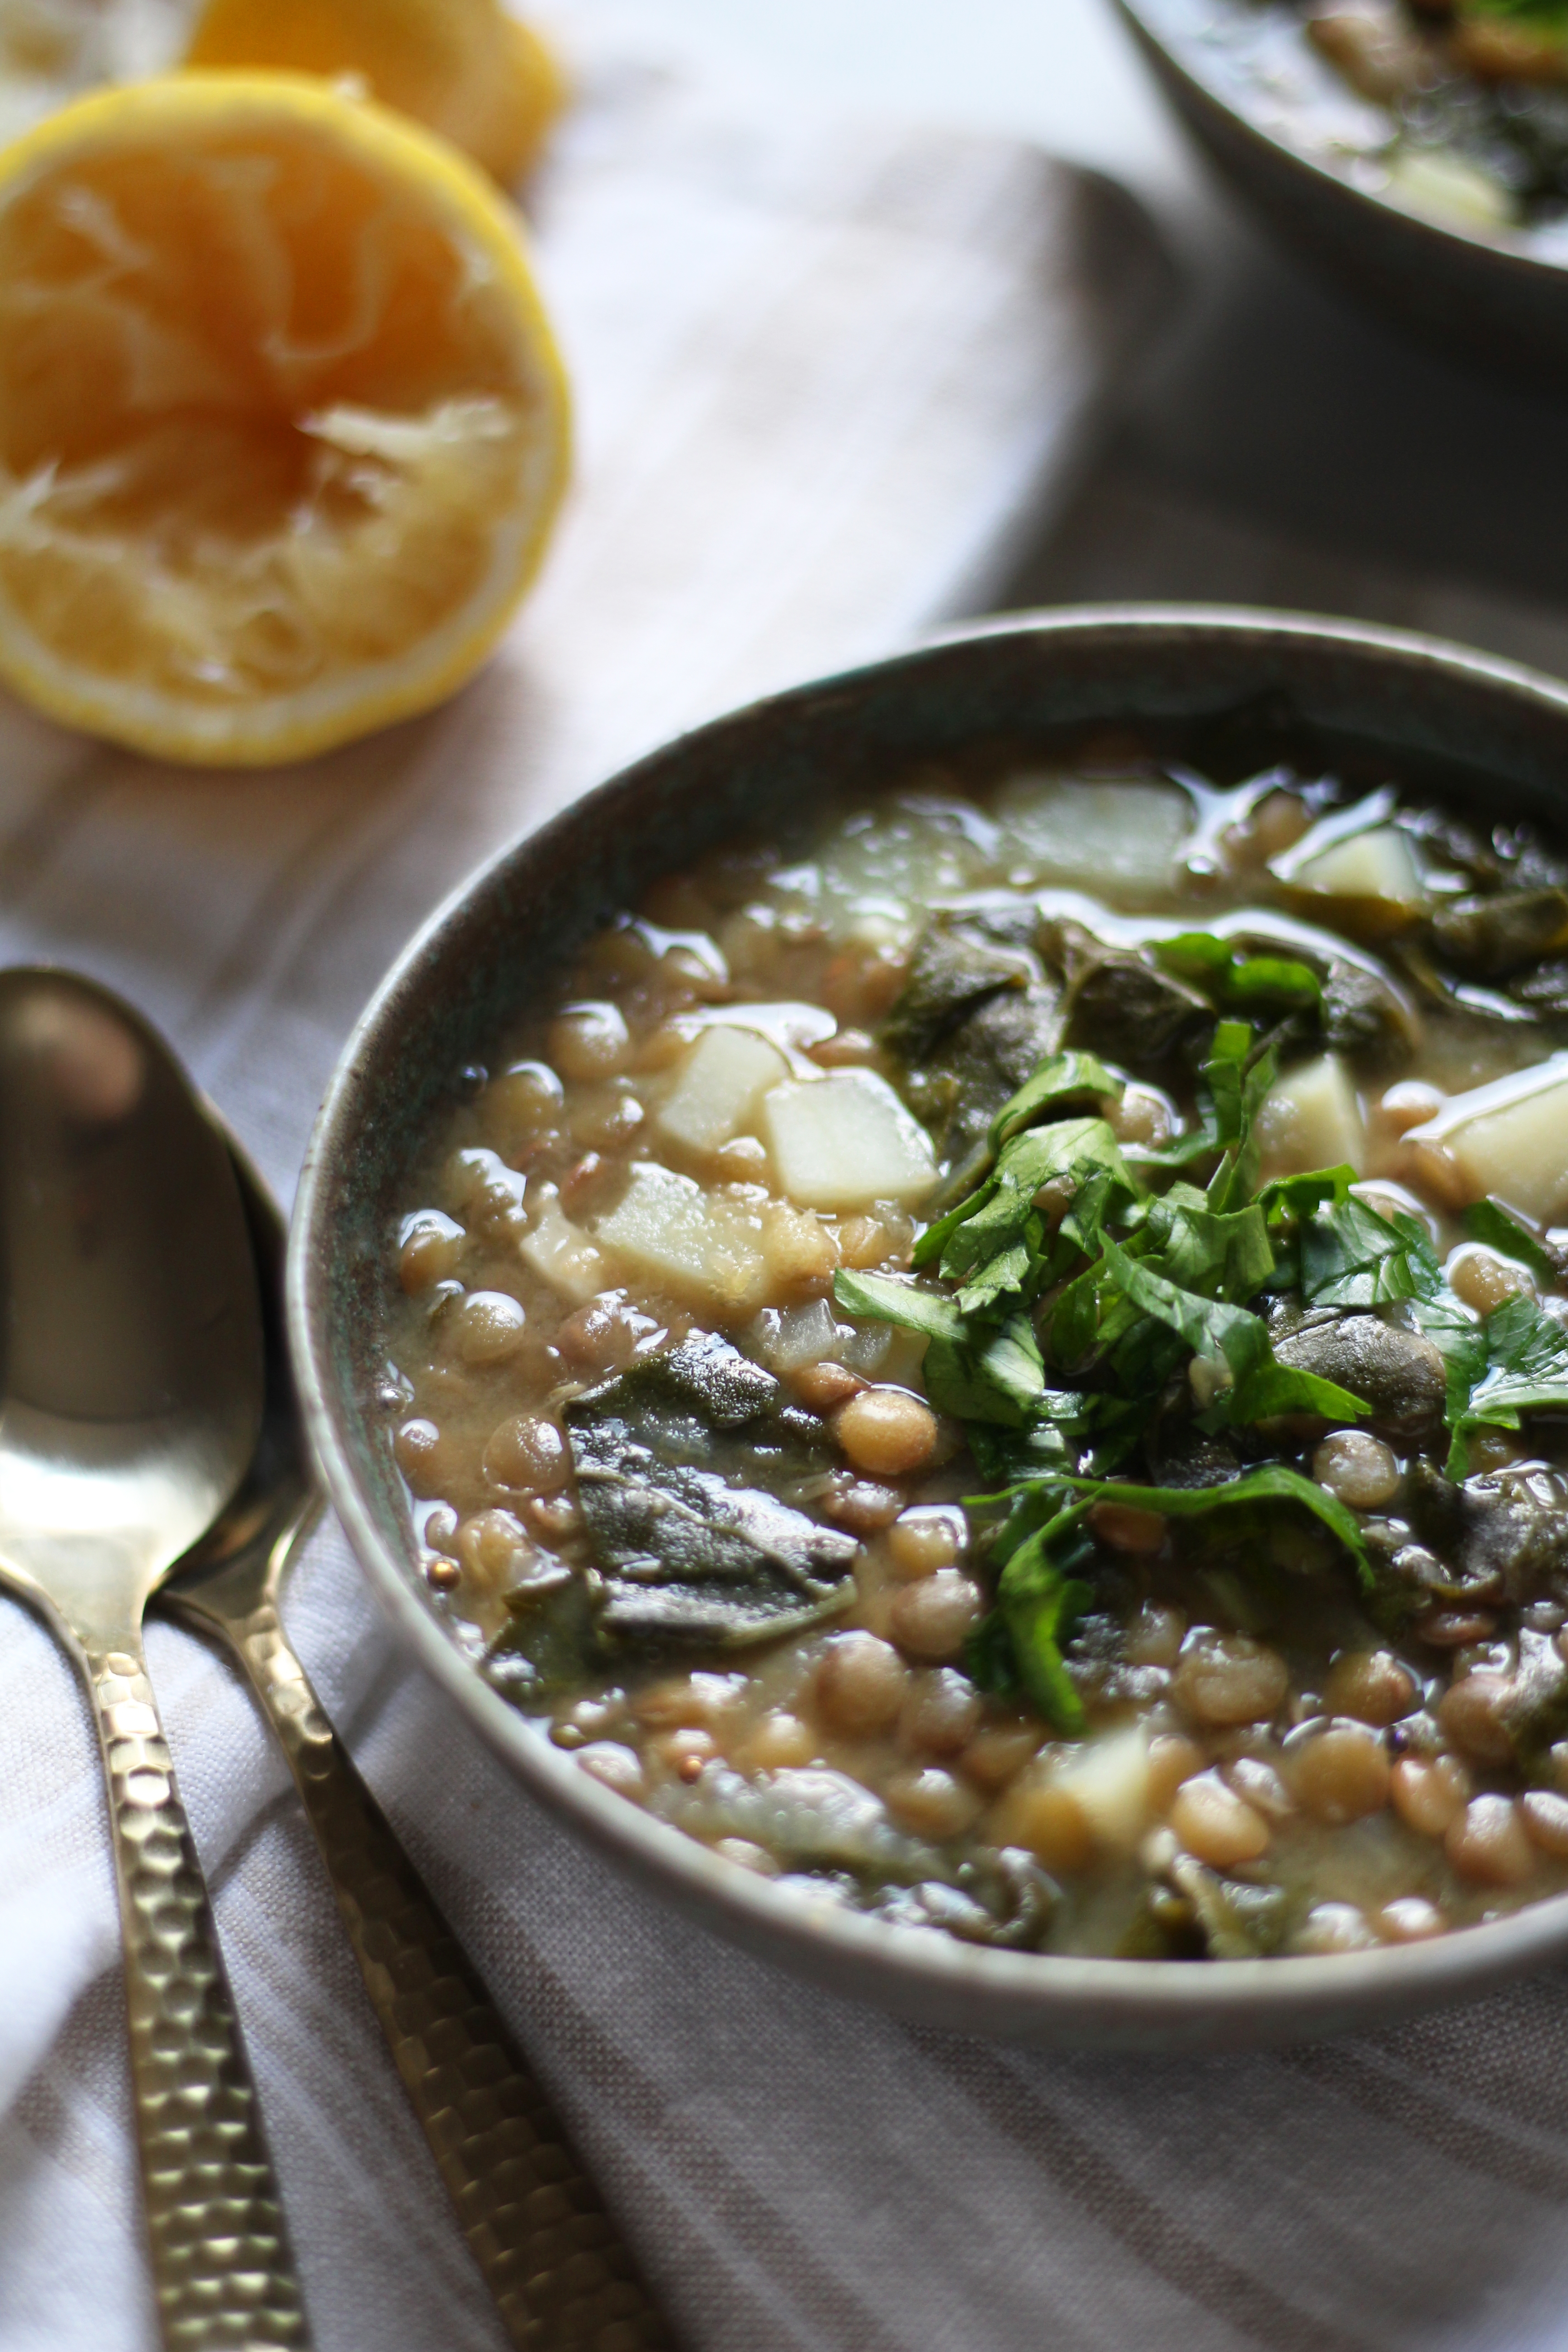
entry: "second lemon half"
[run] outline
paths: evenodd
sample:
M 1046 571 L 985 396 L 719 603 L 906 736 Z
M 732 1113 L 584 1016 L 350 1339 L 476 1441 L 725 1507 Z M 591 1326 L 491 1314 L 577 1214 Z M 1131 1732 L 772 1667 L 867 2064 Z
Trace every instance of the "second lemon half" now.
M 569 403 L 556 349 L 530 272 L 518 216 L 476 169 L 442 142 L 380 109 L 297 75 L 191 73 L 83 99 L 0 153 L 0 677 L 56 718 L 173 759 L 234 764 L 295 759 L 431 705 L 460 685 L 488 653 L 538 565 L 566 476 Z

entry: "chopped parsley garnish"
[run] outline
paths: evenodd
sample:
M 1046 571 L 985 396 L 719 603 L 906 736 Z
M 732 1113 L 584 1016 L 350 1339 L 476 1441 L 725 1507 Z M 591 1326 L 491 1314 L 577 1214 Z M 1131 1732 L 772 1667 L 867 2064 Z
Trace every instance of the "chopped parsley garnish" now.
M 1354 1171 L 1342 1165 L 1259 1185 L 1258 1114 L 1278 1070 L 1273 1041 L 1244 1021 L 1220 1018 L 1202 1075 L 1199 1129 L 1160 1151 L 1121 1147 L 1108 1119 L 1127 1082 L 1089 1053 L 1061 1052 L 1044 1060 L 993 1121 L 990 1163 L 976 1187 L 920 1236 L 910 1277 L 839 1270 L 834 1297 L 846 1313 L 896 1324 L 928 1339 L 923 1377 L 931 1404 L 960 1421 L 991 1492 L 970 1506 L 994 1523 L 994 1605 L 972 1641 L 970 1668 L 984 1689 L 1022 1692 L 1059 1732 L 1076 1734 L 1083 1715 L 1063 1648 L 1093 1597 L 1098 1551 L 1086 1519 L 1108 1499 L 1184 1521 L 1246 1507 L 1308 1512 L 1339 1542 L 1364 1588 L 1374 1577 L 1354 1512 L 1286 1462 L 1256 1457 L 1299 1449 L 1301 1423 L 1352 1423 L 1373 1411 L 1359 1394 L 1275 1353 L 1267 1309 L 1288 1302 L 1308 1314 L 1384 1315 L 1425 1335 L 1444 1359 L 1450 1475 L 1463 1475 L 1468 1435 L 1481 1425 L 1517 1428 L 1521 1411 L 1568 1406 L 1568 1331 L 1528 1296 L 1513 1297 L 1483 1321 L 1448 1288 L 1426 1225 L 1403 1210 L 1385 1215 L 1356 1193 Z M 1319 984 L 1305 966 L 1243 954 L 1201 932 L 1163 944 L 1160 953 L 1220 1001 L 1305 1003 Z M 1126 1470 L 1172 1405 L 1205 1439 L 1243 1431 L 1249 1463 L 1209 1484 L 1141 1485 Z M 1503 1208 L 1485 1203 L 1471 1230 L 1536 1270 L 1548 1254 Z M 1179 1172 L 1207 1161 L 1205 1186 Z

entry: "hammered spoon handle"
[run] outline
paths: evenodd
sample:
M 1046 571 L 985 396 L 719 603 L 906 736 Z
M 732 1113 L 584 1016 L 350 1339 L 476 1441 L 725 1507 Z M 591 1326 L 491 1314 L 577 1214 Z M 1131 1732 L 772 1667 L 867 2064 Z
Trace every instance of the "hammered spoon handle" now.
M 271 1595 L 258 1592 L 243 1614 L 220 1611 L 217 1586 L 169 1596 L 224 1637 L 246 1672 L 280 1741 L 316 1836 L 368 1993 L 472 2250 L 514 2344 L 531 2352 L 592 2346 L 595 2352 L 667 2352 L 675 2341 L 542 2085 L 521 2054 L 444 1916 L 334 1732 L 286 1634 Z
M 105 1768 L 123 1937 L 132 2084 L 158 2318 L 168 2352 L 306 2352 L 308 2333 L 257 2100 L 202 1875 L 144 1664 L 139 1631 L 130 1624 L 74 1638 L 92 1704 Z

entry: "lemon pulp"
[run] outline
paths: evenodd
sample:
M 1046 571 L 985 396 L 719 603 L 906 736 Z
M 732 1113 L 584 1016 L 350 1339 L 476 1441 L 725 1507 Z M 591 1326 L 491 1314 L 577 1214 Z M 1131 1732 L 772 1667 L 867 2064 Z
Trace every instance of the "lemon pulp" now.
M 475 172 L 411 126 L 296 77 L 195 74 L 85 99 L 28 136 L 0 163 L 0 668 L 60 716 L 178 755 L 237 760 L 289 756 L 434 700 L 480 658 L 536 563 L 562 483 L 566 436 L 564 384 L 510 215 Z

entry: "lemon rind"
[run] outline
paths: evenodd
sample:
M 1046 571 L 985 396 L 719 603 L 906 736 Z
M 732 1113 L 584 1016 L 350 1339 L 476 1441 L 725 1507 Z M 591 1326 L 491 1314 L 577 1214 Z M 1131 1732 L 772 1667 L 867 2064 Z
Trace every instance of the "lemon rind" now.
M 0 599 L 0 677 L 31 705 L 65 725 L 143 753 L 185 764 L 252 768 L 306 759 L 427 710 L 456 693 L 492 653 L 537 575 L 566 488 L 571 465 L 571 401 L 564 368 L 532 275 L 522 218 L 479 166 L 438 135 L 367 98 L 350 96 L 310 75 L 271 70 L 192 68 L 146 82 L 88 94 L 25 132 L 0 155 L 0 209 L 8 205 L 69 154 L 112 149 L 163 127 L 281 121 L 293 131 L 310 121 L 374 166 L 417 183 L 426 199 L 444 205 L 455 240 L 477 252 L 506 279 L 517 319 L 520 378 L 538 403 L 548 461 L 516 526 L 496 525 L 482 582 L 447 620 L 405 654 L 343 672 L 296 692 L 220 708 L 184 701 L 165 690 L 108 682 L 66 661 Z

